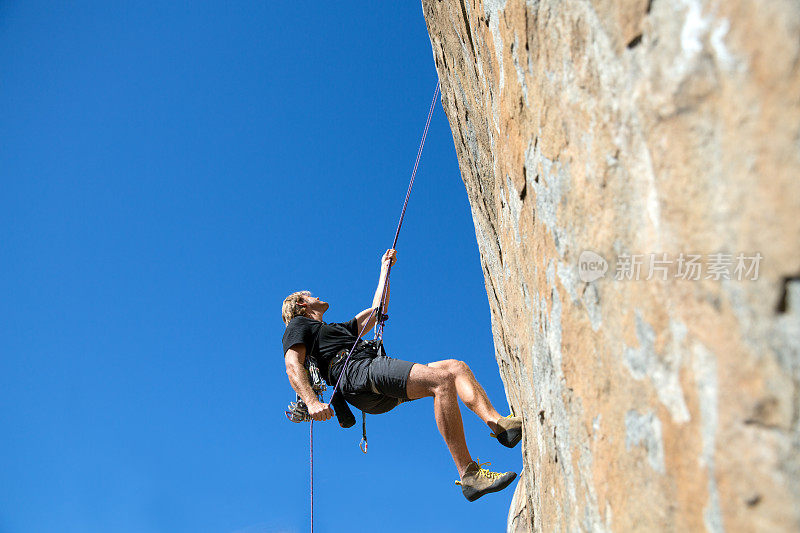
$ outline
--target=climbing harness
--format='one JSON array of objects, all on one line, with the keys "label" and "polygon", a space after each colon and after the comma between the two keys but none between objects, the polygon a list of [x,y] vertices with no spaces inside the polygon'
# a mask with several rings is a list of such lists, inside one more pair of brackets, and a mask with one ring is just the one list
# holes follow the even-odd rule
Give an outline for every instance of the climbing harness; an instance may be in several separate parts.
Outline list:
[{"label": "climbing harness", "polygon": [[[389,317],[385,313],[388,294],[387,289],[392,266],[390,261],[379,307],[373,309],[365,321],[357,337],[356,341],[350,349],[345,359],[331,395],[332,400],[338,389],[341,379],[344,374],[351,356],[372,317],[376,316],[375,336],[374,340],[379,355],[383,353],[383,332],[385,323]],[[314,503],[313,492],[314,481],[313,476],[313,421],[306,405],[300,397],[296,394],[296,401],[290,403],[285,413],[288,420],[297,423],[310,421],[310,469],[311,533],[313,533]],[[440,86],[437,79],[437,83],[431,103],[405,198],[391,248],[395,249],[397,243],[427,135],[438,96],[440,92]],[[312,387],[318,399],[322,400],[322,394],[326,389],[326,385],[316,364],[308,358],[307,366]],[[366,428],[366,413],[362,410],[362,438],[359,443],[359,447],[363,453],[367,454],[368,446]]]}]

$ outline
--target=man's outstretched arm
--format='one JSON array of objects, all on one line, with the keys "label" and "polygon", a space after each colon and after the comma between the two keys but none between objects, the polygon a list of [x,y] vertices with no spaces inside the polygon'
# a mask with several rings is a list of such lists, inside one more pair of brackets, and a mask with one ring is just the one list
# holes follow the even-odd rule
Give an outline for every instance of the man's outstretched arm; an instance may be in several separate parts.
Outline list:
[{"label": "man's outstretched arm", "polygon": [[364,310],[356,315],[358,331],[365,333],[373,328],[377,321],[377,310],[374,314],[372,311],[380,306],[385,286],[385,305],[383,311],[385,313],[388,307],[388,303],[390,294],[389,271],[390,267],[396,262],[396,251],[390,248],[383,256],[381,262],[381,269],[377,288],[373,298],[372,306]]},{"label": "man's outstretched arm", "polygon": [[292,387],[300,397],[306,405],[311,416],[316,421],[325,421],[329,419],[334,415],[329,405],[320,401],[314,392],[310,382],[308,373],[304,367],[304,363],[306,355],[306,349],[304,344],[299,343],[292,346],[285,354],[285,362],[287,375]]}]

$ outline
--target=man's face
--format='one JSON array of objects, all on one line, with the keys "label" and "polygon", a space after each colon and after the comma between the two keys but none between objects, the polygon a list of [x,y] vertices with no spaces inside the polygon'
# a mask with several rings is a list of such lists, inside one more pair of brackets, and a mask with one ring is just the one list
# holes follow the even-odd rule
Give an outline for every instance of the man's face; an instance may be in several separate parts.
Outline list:
[{"label": "man's face", "polygon": [[306,305],[306,309],[309,311],[318,311],[324,313],[329,308],[329,304],[321,300],[317,297],[313,296],[304,296],[303,301]]}]

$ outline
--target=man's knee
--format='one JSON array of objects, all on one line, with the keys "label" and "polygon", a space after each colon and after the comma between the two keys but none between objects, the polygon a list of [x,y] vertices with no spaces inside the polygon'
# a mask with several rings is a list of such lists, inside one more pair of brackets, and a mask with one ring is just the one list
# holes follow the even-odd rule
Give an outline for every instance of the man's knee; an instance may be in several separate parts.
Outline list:
[{"label": "man's knee", "polygon": [[447,371],[456,377],[461,374],[468,372],[470,367],[463,361],[452,359],[443,360],[428,364],[429,366]]},{"label": "man's knee", "polygon": [[414,398],[426,396],[434,396],[441,393],[454,386],[454,379],[451,372],[440,366],[419,364],[415,364],[412,368],[409,377],[407,385],[407,393],[410,398]]},{"label": "man's knee", "polygon": [[438,366],[433,368],[435,375],[435,382],[436,384],[433,393],[447,393],[455,391],[455,383],[460,371],[457,360],[453,362]]}]

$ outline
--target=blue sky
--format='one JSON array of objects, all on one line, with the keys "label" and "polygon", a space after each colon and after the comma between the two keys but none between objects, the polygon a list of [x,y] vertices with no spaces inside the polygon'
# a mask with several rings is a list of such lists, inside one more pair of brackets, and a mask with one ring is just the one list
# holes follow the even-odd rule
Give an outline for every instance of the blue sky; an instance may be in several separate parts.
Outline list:
[{"label": "blue sky", "polygon": [[[104,1],[91,2],[0,1],[0,428],[0,532],[300,532],[309,529],[308,426],[288,423],[282,413],[293,394],[286,379],[280,345],[280,302],[291,291],[309,289],[332,304],[326,320],[346,320],[371,303],[382,252],[390,245],[437,76],[419,2],[385,2],[347,6],[318,2],[167,2],[147,4]],[[389,354],[421,363],[452,356],[468,361],[501,412],[508,410],[493,354],[489,313],[473,226],[447,119],[437,106],[398,247],[386,341]],[[343,431],[335,423],[315,424],[316,531],[503,531],[513,488],[468,504],[453,482],[457,474],[434,423],[431,400],[421,400],[368,420],[370,454],[358,451],[359,426]],[[520,470],[519,450],[501,448],[478,419],[463,409],[470,451],[502,470]]]}]

